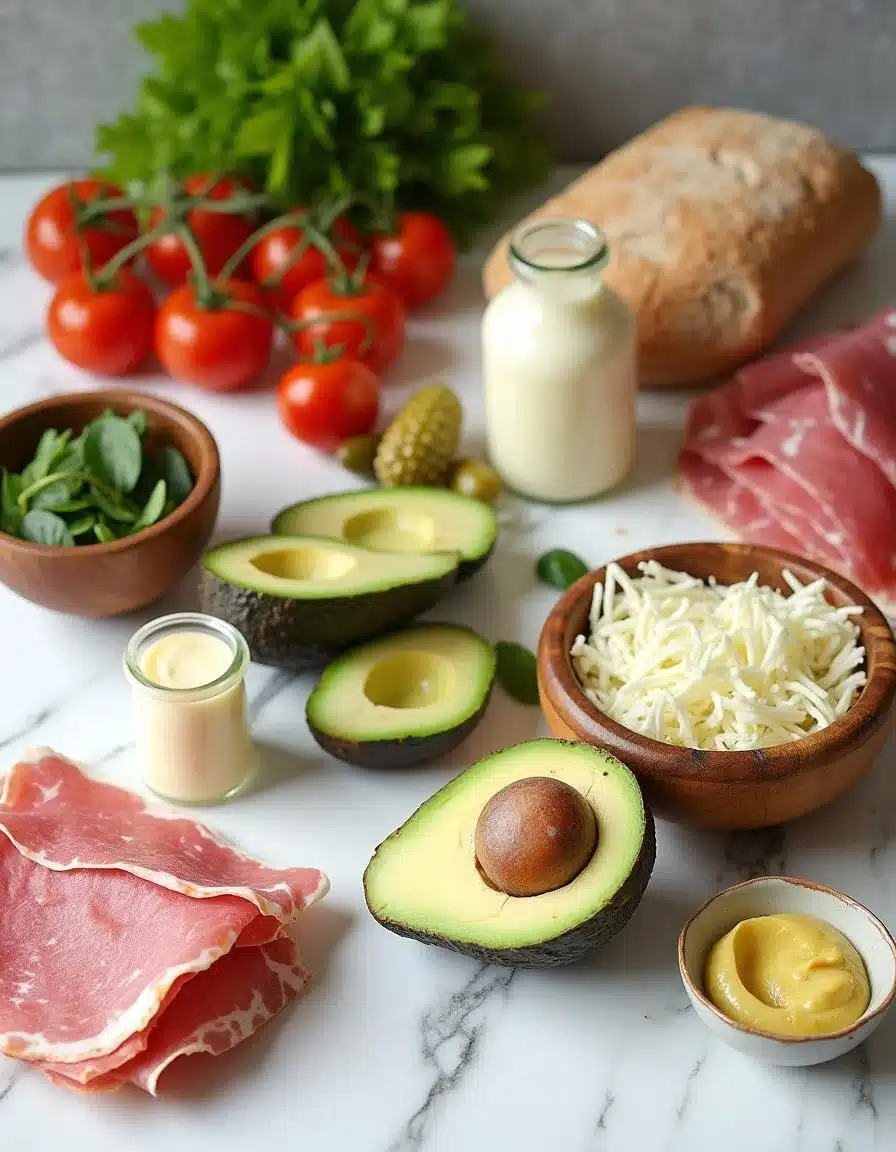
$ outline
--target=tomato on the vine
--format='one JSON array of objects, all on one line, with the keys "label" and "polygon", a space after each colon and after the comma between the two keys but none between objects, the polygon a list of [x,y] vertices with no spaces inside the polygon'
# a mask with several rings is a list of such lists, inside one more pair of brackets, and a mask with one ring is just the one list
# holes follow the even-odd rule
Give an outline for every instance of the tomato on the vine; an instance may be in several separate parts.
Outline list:
[{"label": "tomato on the vine", "polygon": [[345,439],[368,432],[375,424],[379,413],[380,387],[377,377],[367,366],[356,360],[337,358],[318,362],[299,363],[288,370],[280,380],[277,390],[278,409],[283,423],[292,434],[307,443],[326,450],[333,450]]},{"label": "tomato on the vine", "polygon": [[[208,274],[217,276],[227,262],[253,233],[255,224],[244,214],[211,211],[198,207],[187,212],[186,223],[194,237]],[[165,233],[146,247],[146,258],[156,275],[168,285],[178,286],[184,283],[192,269],[192,262],[182,239],[175,232]],[[221,177],[216,179],[210,175],[198,174],[188,177],[183,183],[183,191],[192,197],[202,195],[213,201],[227,201],[236,194],[254,191],[243,177]],[[159,226],[166,219],[166,210],[161,207],[154,209],[149,221],[150,230]]]},{"label": "tomato on the vine", "polygon": [[113,184],[92,179],[78,179],[55,187],[36,204],[28,219],[25,238],[26,253],[31,266],[45,279],[55,283],[80,270],[82,266],[82,245],[87,251],[92,269],[99,269],[126,245],[136,238],[138,229],[135,213],[129,209],[119,209],[95,218],[79,229],[78,222],[79,206],[86,205],[100,197],[104,199],[124,197],[122,189]]},{"label": "tomato on the vine", "polygon": [[46,314],[49,339],[64,358],[83,369],[109,376],[124,375],[137,369],[152,352],[155,303],[147,285],[127,269],[120,269],[110,284],[94,287],[81,270],[59,282]]},{"label": "tomato on the vine", "polygon": [[213,299],[206,303],[200,298],[193,284],[184,285],[169,296],[157,314],[154,340],[156,353],[164,368],[174,377],[212,391],[230,391],[240,389],[258,376],[268,362],[271,350],[274,330],[272,321],[263,314],[264,300],[256,285],[239,281],[230,280],[213,284]]},{"label": "tomato on the vine", "polygon": [[[299,224],[285,223],[268,232],[260,238],[252,253],[251,262],[253,280],[264,290],[272,306],[286,315],[296,295],[307,285],[326,277],[329,265],[321,250],[305,238],[305,233]],[[331,226],[328,238],[345,268],[352,271],[357,265],[363,242],[359,231],[345,217],[338,217]]]},{"label": "tomato on the vine", "polygon": [[457,256],[456,246],[450,231],[438,217],[426,212],[407,212],[398,215],[395,233],[376,233],[371,240],[371,271],[378,279],[402,298],[409,309],[419,308],[437,297],[446,288],[455,271]]},{"label": "tomato on the vine", "polygon": [[304,325],[293,334],[293,342],[304,357],[312,357],[320,345],[329,348],[340,348],[344,356],[358,360],[378,374],[395,359],[404,346],[406,331],[405,308],[399,297],[371,277],[366,277],[359,283],[351,278],[344,283],[332,280],[320,280],[304,288],[294,299],[291,309],[292,318]]}]

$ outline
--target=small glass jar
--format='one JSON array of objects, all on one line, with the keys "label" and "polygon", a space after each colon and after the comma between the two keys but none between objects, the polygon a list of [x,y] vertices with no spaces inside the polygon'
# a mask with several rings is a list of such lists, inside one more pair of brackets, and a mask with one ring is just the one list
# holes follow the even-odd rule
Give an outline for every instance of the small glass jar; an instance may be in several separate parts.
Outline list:
[{"label": "small glass jar", "polygon": [[630,308],[602,281],[601,272],[610,257],[604,235],[587,220],[555,219],[523,226],[511,241],[508,258],[515,277],[488,305],[482,323],[483,369],[488,448],[492,463],[508,488],[520,495],[542,502],[564,504],[590,499],[617,485],[629,473],[635,455],[637,378],[635,320]]},{"label": "small glass jar", "polygon": [[124,658],[125,674],[132,687],[138,763],[147,786],[164,799],[181,804],[205,804],[223,801],[240,791],[253,776],[255,758],[250,735],[244,677],[250,661],[249,647],[240,632],[224,621],[199,613],[186,612],[163,616],[144,625],[129,639]]}]

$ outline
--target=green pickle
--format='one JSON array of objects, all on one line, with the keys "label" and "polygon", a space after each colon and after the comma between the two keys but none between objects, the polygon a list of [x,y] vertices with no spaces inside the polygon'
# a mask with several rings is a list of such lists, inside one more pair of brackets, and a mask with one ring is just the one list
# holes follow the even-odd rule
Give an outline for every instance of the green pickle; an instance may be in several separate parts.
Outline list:
[{"label": "green pickle", "polygon": [[348,470],[359,475],[370,477],[374,477],[374,462],[381,437],[375,434],[365,434],[352,437],[342,442],[336,450],[336,456],[340,463]]},{"label": "green pickle", "polygon": [[472,459],[461,459],[454,464],[449,480],[449,487],[458,493],[488,503],[493,503],[501,493],[502,483],[498,473],[484,462]]}]

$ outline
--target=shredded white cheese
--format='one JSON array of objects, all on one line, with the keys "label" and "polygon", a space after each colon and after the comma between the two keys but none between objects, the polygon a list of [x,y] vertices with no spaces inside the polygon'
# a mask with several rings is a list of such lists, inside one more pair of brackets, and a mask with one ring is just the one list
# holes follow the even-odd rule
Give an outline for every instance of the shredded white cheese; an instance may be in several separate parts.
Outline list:
[{"label": "shredded white cheese", "polygon": [[710,750],[741,750],[789,743],[828,726],[848,710],[866,680],[858,627],[852,618],[861,612],[861,606],[834,607],[824,598],[824,580],[803,586],[789,571],[782,574],[791,592],[790,596],[759,584],[757,572],[744,582],[725,587],[648,561],[639,565],[642,576],[631,578],[616,564],[609,564],[604,584],[596,584],[589,619],[591,635],[576,637],[571,653],[575,670],[588,698],[601,710],[630,729],[668,743]]}]

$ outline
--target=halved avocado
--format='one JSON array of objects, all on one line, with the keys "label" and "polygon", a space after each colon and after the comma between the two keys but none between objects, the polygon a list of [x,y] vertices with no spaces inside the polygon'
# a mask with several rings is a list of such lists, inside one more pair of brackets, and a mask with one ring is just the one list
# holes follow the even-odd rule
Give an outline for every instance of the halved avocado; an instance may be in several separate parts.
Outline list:
[{"label": "halved avocado", "polygon": [[461,743],[481,719],[487,705],[495,673],[495,653],[491,644],[472,630],[448,624],[431,624],[412,627],[353,649],[328,666],[307,702],[306,713],[309,729],[320,746],[339,759],[365,767],[409,767],[441,757]]},{"label": "halved avocado", "polygon": [[306,535],[282,536],[268,535],[226,543],[206,553],[202,561],[199,595],[201,610],[231,622],[246,638],[253,661],[295,671],[319,667],[350,646],[397,628],[433,606],[446,589],[456,581],[459,556],[455,553],[402,554],[371,551],[351,544]]},{"label": "halved avocado", "polygon": [[[510,747],[482,759],[437,792],[376,850],[364,874],[365,899],[372,914],[383,926],[400,935],[461,952],[484,961],[518,967],[543,967],[572,962],[609,941],[631,917],[647,885],[655,859],[654,823],[633,773],[617,759],[593,746],[549,739],[538,739]],[[591,805],[597,824],[596,849],[578,874],[565,885],[538,895],[515,897],[495,889],[484,877],[476,857],[475,836],[480,813],[493,796],[508,785],[528,777],[552,778],[572,787]],[[519,844],[526,845],[526,830],[518,829]]]},{"label": "halved avocado", "polygon": [[418,553],[453,551],[460,553],[459,579],[466,579],[483,565],[493,549],[497,534],[497,518],[493,508],[481,501],[444,489],[419,486],[376,488],[327,496],[298,503],[284,509],[273,519],[272,531],[276,533],[308,533],[351,542],[366,547],[386,551]]}]

